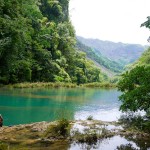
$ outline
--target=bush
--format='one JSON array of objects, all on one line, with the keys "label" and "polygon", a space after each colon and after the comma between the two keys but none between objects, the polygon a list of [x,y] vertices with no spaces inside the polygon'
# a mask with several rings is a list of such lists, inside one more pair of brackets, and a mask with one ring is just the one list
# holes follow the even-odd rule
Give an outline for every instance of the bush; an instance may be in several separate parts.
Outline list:
[{"label": "bush", "polygon": [[93,120],[93,115],[92,117],[91,115],[87,117],[87,120]]},{"label": "bush", "polygon": [[45,134],[45,136],[49,138],[50,137],[56,137],[61,136],[65,137],[69,135],[70,131],[69,121],[66,119],[62,119],[57,122],[59,123],[55,125],[51,125],[47,130]]}]

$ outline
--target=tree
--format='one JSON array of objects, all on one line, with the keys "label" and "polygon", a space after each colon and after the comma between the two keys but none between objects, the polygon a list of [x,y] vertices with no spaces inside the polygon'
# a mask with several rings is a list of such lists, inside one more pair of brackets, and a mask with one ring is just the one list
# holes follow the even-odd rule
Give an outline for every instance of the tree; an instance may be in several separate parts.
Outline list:
[{"label": "tree", "polygon": [[[147,18],[147,22],[146,20],[145,22],[141,24],[141,27],[145,27],[150,29],[150,16],[148,16]],[[149,38],[148,37],[147,41],[150,42],[150,35]]]},{"label": "tree", "polygon": [[150,16],[147,17],[147,21],[145,21],[145,22],[141,24],[141,27],[145,26],[145,27],[150,29]]},{"label": "tree", "polygon": [[129,71],[128,71],[122,75],[122,79],[120,80],[118,84],[118,88],[123,94],[119,97],[122,102],[122,104],[120,108],[123,111],[129,111],[127,110],[134,111],[143,110],[148,114],[150,110],[150,66],[138,66]]},{"label": "tree", "polygon": [[[123,111],[129,111],[127,110],[134,111],[143,110],[148,114],[146,115],[150,115],[150,64],[149,66],[150,58],[150,47],[135,64],[134,63],[130,71],[128,71],[122,75],[122,77],[118,84],[118,89],[123,93],[119,98],[122,102],[122,104],[120,108]],[[145,26],[145,27],[150,29],[150,17],[147,17],[147,21],[142,24],[141,23],[141,27]]]}]

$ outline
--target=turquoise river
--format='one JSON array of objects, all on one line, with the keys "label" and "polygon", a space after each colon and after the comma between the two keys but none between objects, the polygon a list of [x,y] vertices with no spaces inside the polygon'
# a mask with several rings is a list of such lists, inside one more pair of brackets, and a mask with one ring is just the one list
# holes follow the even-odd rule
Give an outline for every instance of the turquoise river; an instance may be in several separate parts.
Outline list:
[{"label": "turquoise river", "polygon": [[42,121],[52,121],[63,118],[67,118],[72,120],[76,119],[80,119],[84,120],[89,116],[93,116],[94,120],[95,119],[106,121],[111,121],[116,120],[120,115],[119,109],[120,103],[118,100],[118,96],[121,94],[115,89],[107,89],[75,88],[70,88],[72,89],[64,88],[41,88],[39,89],[0,89],[0,112],[4,119],[4,125],[12,125],[23,124]]}]

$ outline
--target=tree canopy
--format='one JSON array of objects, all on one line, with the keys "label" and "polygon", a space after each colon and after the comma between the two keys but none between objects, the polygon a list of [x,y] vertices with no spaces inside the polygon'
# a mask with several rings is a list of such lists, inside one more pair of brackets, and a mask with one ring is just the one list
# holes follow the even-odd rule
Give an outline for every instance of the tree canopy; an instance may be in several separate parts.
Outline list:
[{"label": "tree canopy", "polygon": [[147,112],[148,112],[150,108],[150,66],[138,66],[136,67],[130,71],[127,71],[124,75],[123,73],[122,78],[118,84],[118,89],[123,93],[120,97],[120,99],[123,103],[120,108],[121,110],[126,111],[131,110],[129,111],[134,111],[134,112],[139,110],[143,110]]}]

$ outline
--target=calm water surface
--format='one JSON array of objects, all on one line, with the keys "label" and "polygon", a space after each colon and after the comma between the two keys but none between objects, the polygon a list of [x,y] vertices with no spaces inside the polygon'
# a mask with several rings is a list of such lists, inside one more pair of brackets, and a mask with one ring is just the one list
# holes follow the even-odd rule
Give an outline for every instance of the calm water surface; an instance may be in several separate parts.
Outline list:
[{"label": "calm water surface", "polygon": [[[67,150],[150,150],[150,142],[149,144],[150,140],[149,139],[145,140],[147,139],[139,139],[128,137],[122,137],[118,135],[119,136],[113,136],[115,137],[108,138],[101,140],[100,140],[94,145],[82,144],[76,143],[72,143]],[[61,147],[60,148],[61,150]]]},{"label": "calm water surface", "polygon": [[0,113],[4,118],[4,125],[12,125],[29,123],[43,121],[51,121],[59,119],[63,117],[67,117],[69,119],[85,119],[91,115],[95,119],[106,121],[111,121],[116,120],[120,116],[120,112],[118,110],[120,103],[118,100],[118,96],[121,94],[115,89],[95,89],[83,88],[85,89],[79,88],[69,89],[65,88],[49,89],[41,88],[43,89],[0,89]]}]

